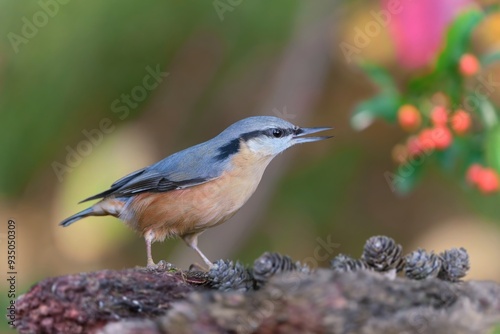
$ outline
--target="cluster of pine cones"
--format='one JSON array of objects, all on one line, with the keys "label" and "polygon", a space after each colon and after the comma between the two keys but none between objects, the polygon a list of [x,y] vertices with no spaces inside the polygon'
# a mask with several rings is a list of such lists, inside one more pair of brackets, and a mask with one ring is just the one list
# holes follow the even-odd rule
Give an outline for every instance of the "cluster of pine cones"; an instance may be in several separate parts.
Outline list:
[{"label": "cluster of pine cones", "polygon": [[276,253],[266,252],[254,261],[254,265],[251,269],[238,262],[234,263],[229,260],[219,260],[214,263],[214,267],[207,273],[207,281],[206,285],[214,289],[225,291],[244,291],[260,289],[270,278],[276,274],[286,272],[291,272],[308,273],[311,271],[309,267],[298,262],[294,262],[289,256],[283,255]]},{"label": "cluster of pine cones", "polygon": [[375,236],[368,239],[365,244],[362,255],[360,259],[354,259],[348,256],[341,254],[337,255],[331,262],[331,268],[335,270],[346,271],[353,271],[363,269],[368,269],[380,272],[391,272],[395,273],[403,271],[407,278],[418,280],[430,278],[436,278],[452,282],[457,282],[465,276],[470,267],[468,252],[463,248],[453,248],[438,254],[421,249],[414,251],[406,256],[402,256],[402,246],[398,244],[391,238],[384,236]]},{"label": "cluster of pine cones", "polygon": [[[330,269],[340,271],[372,270],[394,276],[402,270],[407,278],[417,280],[431,278],[437,278],[455,283],[465,276],[470,267],[468,252],[463,248],[454,248],[443,252],[437,255],[431,252],[420,249],[402,257],[402,246],[398,244],[391,238],[384,236],[375,236],[368,239],[365,245],[360,259],[356,259],[340,253],[332,260]],[[299,262],[294,262],[289,256],[267,252],[255,260],[253,267],[247,267],[238,262],[234,263],[228,260],[218,260],[206,275],[206,285],[211,288],[223,291],[244,291],[260,289],[274,274],[287,272],[309,273],[313,270]]]}]

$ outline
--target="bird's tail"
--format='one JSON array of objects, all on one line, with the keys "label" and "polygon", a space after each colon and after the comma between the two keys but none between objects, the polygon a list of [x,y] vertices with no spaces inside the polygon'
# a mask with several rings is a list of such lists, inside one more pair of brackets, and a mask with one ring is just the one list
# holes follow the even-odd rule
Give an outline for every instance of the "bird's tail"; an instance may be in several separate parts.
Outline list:
[{"label": "bird's tail", "polygon": [[94,211],[92,207],[90,207],[73,215],[67,218],[60,223],[60,225],[64,227],[68,226],[73,223],[83,218],[94,215]]}]

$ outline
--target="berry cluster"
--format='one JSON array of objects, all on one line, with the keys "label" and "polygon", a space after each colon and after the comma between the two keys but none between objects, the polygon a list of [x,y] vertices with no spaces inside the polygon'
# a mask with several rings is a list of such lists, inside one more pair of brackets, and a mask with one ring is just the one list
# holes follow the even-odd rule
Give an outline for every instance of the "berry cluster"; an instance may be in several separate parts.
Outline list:
[{"label": "berry cluster", "polygon": [[[469,132],[471,125],[471,117],[466,111],[459,109],[451,114],[446,105],[435,104],[430,112],[430,118],[432,127],[427,127],[421,130],[416,139],[424,149],[446,149],[451,144],[453,137],[448,127],[449,125],[457,135],[464,135]],[[398,110],[397,117],[400,125],[405,131],[412,132],[418,130],[422,125],[422,114],[416,106],[409,104],[404,104]],[[465,77],[476,75],[480,70],[480,64],[477,58],[471,54],[465,54],[460,58],[459,65],[459,72]]]},{"label": "berry cluster", "polygon": [[[465,155],[470,154],[470,148],[486,138],[478,131],[472,132],[473,120],[471,113],[461,108],[451,108],[453,98],[439,91],[429,101],[424,98],[415,101],[418,106],[406,103],[400,106],[397,111],[397,120],[400,127],[404,130],[411,133],[404,144],[397,144],[393,150],[393,159],[401,166],[416,164],[420,164],[418,158],[427,156],[436,151],[442,152],[442,156],[451,156],[460,152]],[[500,185],[500,176],[498,172],[498,166],[483,166],[473,162],[468,168],[464,177],[463,174],[465,169],[461,170],[461,177],[466,179],[468,184],[478,189],[481,193],[486,195],[498,192]],[[456,72],[464,79],[478,74],[481,69],[481,65],[477,57],[466,52],[458,59]],[[485,130],[484,119],[473,117],[477,125],[475,129]],[[460,138],[460,143],[453,146],[454,141]],[[473,161],[483,160],[478,155]],[[466,160],[465,167],[472,162]],[[491,164],[491,159],[485,159]],[[477,147],[472,150],[480,151]]]},{"label": "berry cluster", "polygon": [[398,147],[398,162],[403,163],[410,158],[414,157],[437,150],[443,151],[449,148],[453,141],[454,135],[463,136],[470,132],[472,121],[470,114],[461,109],[450,112],[446,106],[440,105],[435,105],[430,112],[430,125],[422,128],[422,113],[415,105],[405,104],[398,109],[398,122],[403,129],[410,132],[414,132],[418,130],[418,133],[409,137],[403,149]]},{"label": "berry cluster", "polygon": [[[394,172],[385,172],[384,176],[391,190],[403,194],[410,192],[419,182],[429,166],[435,166],[463,181],[469,179],[469,184],[474,186],[483,194],[491,194],[497,192],[500,169],[500,110],[492,97],[498,93],[496,84],[492,84],[492,75],[490,66],[500,61],[500,51],[494,49],[487,53],[476,56],[470,52],[475,29],[486,19],[490,19],[499,12],[500,6],[491,10],[472,9],[464,11],[451,22],[444,37],[443,44],[433,62],[423,71],[417,71],[409,76],[394,75],[378,65],[366,62],[360,63],[360,67],[378,89],[376,94],[356,105],[351,120],[352,127],[361,131],[378,119],[397,124],[409,134],[402,143],[395,145],[391,155],[398,165]],[[473,182],[466,176],[467,168],[474,163],[481,163],[484,167]]]}]

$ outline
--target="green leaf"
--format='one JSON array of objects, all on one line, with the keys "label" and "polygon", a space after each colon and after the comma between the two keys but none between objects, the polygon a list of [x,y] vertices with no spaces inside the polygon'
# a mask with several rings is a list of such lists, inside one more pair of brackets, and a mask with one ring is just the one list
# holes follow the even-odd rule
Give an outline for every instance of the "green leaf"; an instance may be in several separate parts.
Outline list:
[{"label": "green leaf", "polygon": [[496,51],[487,54],[480,57],[480,62],[483,67],[485,67],[495,62],[500,61],[500,51]]},{"label": "green leaf", "polygon": [[488,165],[493,168],[500,173],[500,126],[498,125],[488,130],[486,138],[485,148],[486,156],[486,160]]},{"label": "green leaf", "polygon": [[364,72],[371,80],[374,83],[380,88],[382,92],[393,93],[397,92],[397,88],[395,83],[391,75],[385,69],[378,65],[372,63],[364,62],[359,65]]},{"label": "green leaf", "polygon": [[464,53],[466,53],[469,47],[471,35],[474,29],[481,21],[485,16],[484,12],[475,9],[463,13],[456,18],[448,30],[446,36],[446,44],[445,48],[438,58],[436,69],[439,72],[458,71],[457,65],[460,58]]},{"label": "green leaf", "polygon": [[438,83],[437,76],[437,72],[432,72],[425,75],[415,77],[410,79],[407,86],[407,90],[409,94],[417,96],[425,93],[428,91],[436,90],[432,87]]},{"label": "green leaf", "polygon": [[362,130],[372,124],[375,119],[380,118],[393,123],[397,117],[397,113],[400,103],[400,99],[399,95],[390,93],[382,93],[368,100],[363,101],[357,105],[351,118],[351,126],[357,130]]}]

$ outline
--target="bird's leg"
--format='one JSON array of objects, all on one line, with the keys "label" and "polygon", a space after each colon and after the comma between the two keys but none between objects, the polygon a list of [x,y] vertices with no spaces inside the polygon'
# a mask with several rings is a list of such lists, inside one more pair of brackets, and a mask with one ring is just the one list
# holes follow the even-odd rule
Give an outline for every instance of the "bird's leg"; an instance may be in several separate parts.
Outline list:
[{"label": "bird's leg", "polygon": [[198,247],[197,245],[198,237],[203,231],[201,232],[195,233],[182,236],[182,238],[187,244],[187,245],[198,253],[210,270],[214,265],[201,251]]},{"label": "bird's leg", "polygon": [[152,242],[154,238],[154,232],[150,230],[144,235],[145,240],[147,249],[147,267],[150,268],[155,268],[156,266],[152,258],[152,254],[151,249]]}]

